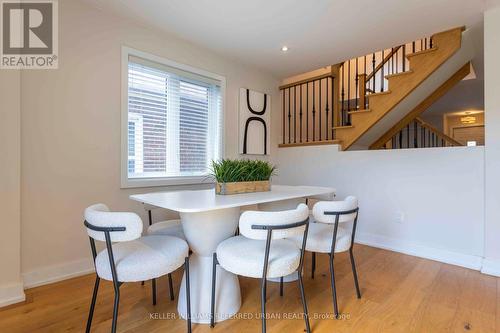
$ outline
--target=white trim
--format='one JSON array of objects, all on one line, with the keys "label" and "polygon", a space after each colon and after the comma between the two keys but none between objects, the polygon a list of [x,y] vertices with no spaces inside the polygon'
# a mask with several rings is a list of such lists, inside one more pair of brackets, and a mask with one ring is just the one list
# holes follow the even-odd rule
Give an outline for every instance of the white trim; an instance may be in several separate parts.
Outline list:
[{"label": "white trim", "polygon": [[416,243],[409,242],[405,240],[391,238],[384,236],[365,233],[357,233],[355,242],[361,244],[406,254],[432,260],[476,270],[480,270],[482,265],[482,256],[471,255],[455,252],[444,249],[436,248]]},{"label": "white trim", "polygon": [[34,271],[23,273],[22,275],[24,282],[24,288],[26,289],[48,284],[91,273],[94,272],[94,266],[91,259],[82,259],[78,260],[54,265],[43,267]]},{"label": "white trim", "polygon": [[143,178],[127,179],[127,183],[124,187],[122,183],[122,188],[134,188],[147,187],[164,186],[187,185],[193,185],[214,184],[213,180],[207,176],[185,176],[183,177],[173,177],[151,178]]},{"label": "white trim", "polygon": [[[121,188],[148,187],[160,186],[201,184],[207,182],[206,176],[171,177],[135,179],[129,179],[127,170],[128,160],[128,148],[127,146],[128,138],[126,129],[128,124],[128,68],[129,56],[134,56],[198,75],[220,82],[221,106],[221,116],[223,123],[225,118],[226,98],[226,79],[224,76],[188,65],[176,62],[159,56],[134,49],[126,46],[122,46],[121,57],[121,156],[120,160]],[[221,134],[222,147],[224,147],[225,137],[224,126],[221,126]],[[225,156],[223,148],[221,157]]]},{"label": "white trim", "polygon": [[490,275],[500,277],[500,259],[487,258],[483,258],[481,270],[480,269],[481,273]]},{"label": "white trim", "polygon": [[0,307],[2,307],[13,304],[25,301],[26,297],[23,288],[23,284],[21,282],[0,286]]}]

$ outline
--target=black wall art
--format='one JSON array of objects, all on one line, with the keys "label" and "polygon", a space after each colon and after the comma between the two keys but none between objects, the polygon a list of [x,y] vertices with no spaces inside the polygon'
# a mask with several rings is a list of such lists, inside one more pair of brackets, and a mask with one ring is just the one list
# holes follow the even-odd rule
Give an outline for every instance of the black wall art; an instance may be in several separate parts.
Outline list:
[{"label": "black wall art", "polygon": [[251,155],[268,155],[270,152],[270,124],[271,102],[270,96],[267,94],[250,90],[251,89],[241,88],[240,91],[239,129],[239,153]]}]

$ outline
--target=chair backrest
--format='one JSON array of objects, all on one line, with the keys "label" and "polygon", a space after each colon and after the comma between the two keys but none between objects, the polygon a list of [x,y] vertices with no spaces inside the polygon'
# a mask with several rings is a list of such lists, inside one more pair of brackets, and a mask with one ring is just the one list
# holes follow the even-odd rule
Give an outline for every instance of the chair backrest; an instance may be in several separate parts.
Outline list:
[{"label": "chair backrest", "polygon": [[[240,234],[248,238],[260,240],[266,240],[268,233],[268,229],[257,229],[251,227],[253,226],[280,227],[272,231],[272,239],[281,239],[304,234],[305,224],[293,228],[293,224],[302,222],[308,219],[309,211],[307,205],[300,203],[295,210],[277,211],[270,212],[264,211],[246,211],[241,214],[239,224]],[[287,228],[288,224],[291,226]]]},{"label": "chair backrest", "polygon": [[[342,201],[321,201],[316,203],[313,208],[312,212],[314,218],[316,222],[333,224],[336,220],[336,215],[329,215],[324,212],[345,212],[353,210],[358,208],[358,201],[354,196],[349,196]],[[344,223],[354,221],[357,215],[357,212],[354,212],[350,214],[343,214],[339,215],[338,219],[339,223]]]},{"label": "chair backrest", "polygon": [[[110,212],[108,207],[103,204],[95,204],[85,209],[84,215],[85,221],[94,227],[101,228],[111,228],[124,227],[125,231],[116,231],[110,232],[110,237],[112,242],[130,241],[138,238],[141,236],[143,228],[142,220],[137,214],[129,212]],[[93,230],[87,227],[87,232],[90,237],[96,240],[105,241],[105,232],[101,231]]]}]

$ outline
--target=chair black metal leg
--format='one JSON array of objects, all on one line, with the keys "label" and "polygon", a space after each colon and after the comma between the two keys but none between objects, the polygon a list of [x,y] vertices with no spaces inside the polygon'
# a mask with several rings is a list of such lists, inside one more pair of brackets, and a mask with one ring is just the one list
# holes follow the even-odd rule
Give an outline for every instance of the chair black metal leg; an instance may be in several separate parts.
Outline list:
[{"label": "chair black metal leg", "polygon": [[333,260],[334,260],[333,256],[330,255],[330,269],[331,283],[332,293],[334,312],[335,318],[338,318],[338,309],[336,291],[335,282],[334,265]]},{"label": "chair black metal leg", "polygon": [[216,253],[213,253],[213,257],[212,276],[212,280],[211,301],[211,314],[210,321],[211,319],[210,326],[213,328],[215,325],[215,298],[216,278],[216,270],[217,260]]},{"label": "chair black metal leg", "polygon": [[305,295],[302,277],[302,275],[300,271],[298,274],[298,279],[301,296],[302,304],[303,304],[304,318],[306,326],[306,332],[309,333],[310,333],[310,325],[309,321],[308,310]]},{"label": "chair black metal leg", "polygon": [[316,253],[314,252],[312,252],[312,256],[311,273],[311,278],[314,279],[314,277],[316,266]]},{"label": "chair black metal leg", "polygon": [[185,264],[186,284],[186,291],[187,319],[187,327],[188,333],[191,333],[192,329],[191,320],[191,314],[190,293],[190,284],[189,263],[189,257],[185,257]]},{"label": "chair black metal leg", "polygon": [[92,322],[95,305],[97,297],[98,290],[99,286],[100,279],[96,274],[96,278],[93,293],[91,304],[89,311],[88,319],[86,329],[86,333],[89,333],[91,328],[91,324]]},{"label": "chair black metal leg", "polygon": [[266,310],[265,306],[266,302],[266,288],[267,282],[266,278],[262,278],[261,281],[261,305],[262,325],[262,333],[266,333]]},{"label": "chair black metal leg", "polygon": [[283,296],[283,277],[280,277],[280,296]]},{"label": "chair black metal leg", "polygon": [[173,286],[172,275],[170,272],[168,275],[169,286],[170,300],[173,301],[175,299]]},{"label": "chair black metal leg", "polygon": [[156,305],[156,279],[152,279],[152,299],[153,305]]},{"label": "chair black metal leg", "polygon": [[358,281],[357,272],[354,258],[352,250],[352,247],[349,251],[352,269],[354,280],[357,296],[358,300],[359,299],[361,298],[361,294]]},{"label": "chair black metal leg", "polygon": [[119,301],[120,296],[119,289],[117,288],[115,288],[115,293],[114,306],[112,323],[112,327],[111,332],[114,333],[116,332],[117,322],[118,315]]}]

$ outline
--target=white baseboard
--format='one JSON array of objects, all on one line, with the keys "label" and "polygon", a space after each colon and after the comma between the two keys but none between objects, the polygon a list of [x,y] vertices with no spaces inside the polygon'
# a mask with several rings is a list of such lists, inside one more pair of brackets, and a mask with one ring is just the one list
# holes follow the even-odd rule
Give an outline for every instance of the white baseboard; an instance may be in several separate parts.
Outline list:
[{"label": "white baseboard", "polygon": [[[364,233],[357,233],[355,242],[366,245],[424,258],[476,270],[481,270],[483,258],[481,256],[469,255],[431,247],[416,243],[412,243],[404,240],[394,239],[389,237]],[[500,261],[499,264],[497,271],[500,273]]]},{"label": "white baseboard", "polygon": [[24,282],[24,288],[26,289],[52,283],[71,278],[87,274],[94,272],[94,267],[91,259],[82,259],[80,260],[44,267],[34,271],[23,273],[22,275]]},{"label": "white baseboard", "polygon": [[481,272],[481,273],[495,276],[500,277],[500,259],[486,258],[484,258],[482,263]]},{"label": "white baseboard", "polygon": [[6,306],[12,304],[25,301],[25,295],[23,285],[20,281],[19,283],[10,284],[2,286],[0,286],[0,307]]},{"label": "white baseboard", "polygon": [[[431,247],[420,244],[378,235],[363,233],[356,234],[356,243],[398,252],[424,258],[480,271],[485,274],[500,276],[500,260],[484,259],[480,256],[469,255]],[[31,288],[87,274],[94,272],[94,267],[91,259],[82,259],[75,261],[44,267],[40,269],[22,274],[24,282],[24,289]],[[23,290],[23,286],[20,282],[19,284],[0,287],[0,306],[3,306],[14,303],[24,301],[25,297]]]}]

